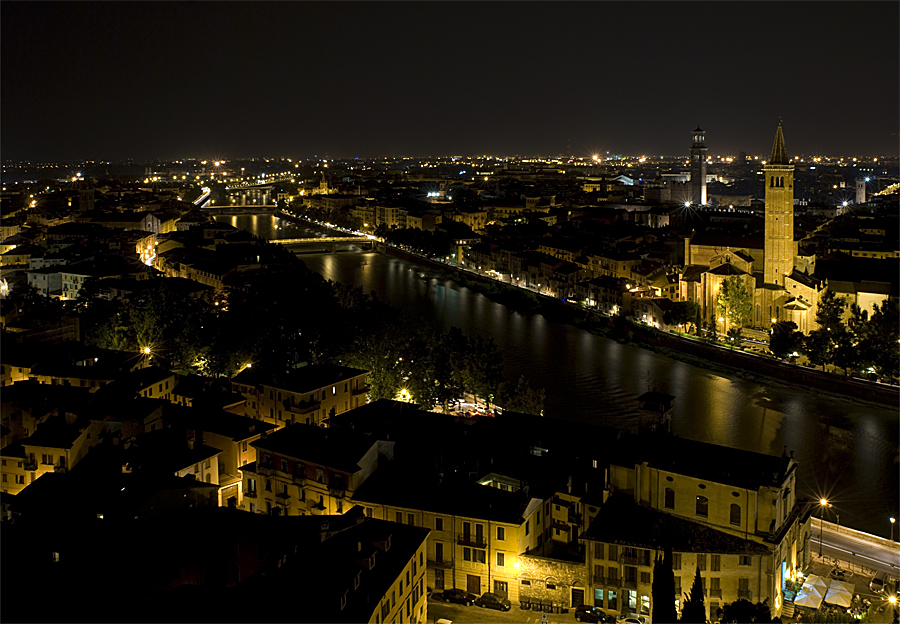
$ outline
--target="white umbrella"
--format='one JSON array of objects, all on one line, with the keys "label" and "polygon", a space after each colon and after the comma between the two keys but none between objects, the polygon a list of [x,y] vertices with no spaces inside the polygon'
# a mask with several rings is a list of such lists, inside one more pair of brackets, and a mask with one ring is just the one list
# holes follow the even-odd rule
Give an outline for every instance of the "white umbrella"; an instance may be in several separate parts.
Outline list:
[{"label": "white umbrella", "polygon": [[819,576],[815,575],[809,575],[803,584],[804,586],[808,585],[813,586],[818,588],[821,595],[823,595],[827,592],[828,583],[825,579]]},{"label": "white umbrella", "polygon": [[849,586],[842,582],[833,579],[823,600],[827,603],[847,608],[852,604],[852,593],[853,585]]},{"label": "white umbrella", "polygon": [[822,594],[818,592],[818,587],[804,584],[800,591],[796,596],[793,601],[795,605],[817,609],[821,604],[823,600]]}]

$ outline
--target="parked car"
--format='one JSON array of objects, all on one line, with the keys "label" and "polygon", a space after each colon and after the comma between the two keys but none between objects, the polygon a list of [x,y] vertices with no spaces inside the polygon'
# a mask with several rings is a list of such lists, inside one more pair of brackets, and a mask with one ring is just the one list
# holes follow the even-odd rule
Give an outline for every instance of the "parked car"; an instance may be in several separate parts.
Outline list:
[{"label": "parked car", "polygon": [[461,589],[446,589],[440,594],[440,599],[444,601],[469,606],[473,605],[478,598],[476,595]]},{"label": "parked car", "polygon": [[586,605],[581,605],[576,608],[574,617],[576,621],[581,621],[593,623],[608,624],[615,624],[616,620],[614,616],[609,615],[604,612],[600,608]]},{"label": "parked car", "polygon": [[480,607],[493,609],[503,611],[509,611],[511,607],[510,601],[496,593],[486,592],[474,602]]},{"label": "parked car", "polygon": [[876,575],[870,582],[869,585],[869,589],[875,593],[880,593],[884,592],[885,587],[886,583],[886,574],[882,572]]},{"label": "parked car", "polygon": [[616,619],[616,624],[651,624],[651,620],[648,616],[633,614],[620,614]]}]

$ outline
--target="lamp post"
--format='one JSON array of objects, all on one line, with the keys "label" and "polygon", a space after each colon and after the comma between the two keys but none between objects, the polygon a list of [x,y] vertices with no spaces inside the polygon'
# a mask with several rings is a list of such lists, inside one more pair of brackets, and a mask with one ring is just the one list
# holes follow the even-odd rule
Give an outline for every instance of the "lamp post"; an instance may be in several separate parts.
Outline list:
[{"label": "lamp post", "polygon": [[896,521],[896,520],[893,516],[889,518],[891,525],[891,529],[890,538],[892,542],[893,540],[894,525]]},{"label": "lamp post", "polygon": [[824,519],[824,510],[829,504],[826,498],[821,498],[819,502],[820,506],[820,541],[819,556],[822,557],[823,553],[823,541]]}]

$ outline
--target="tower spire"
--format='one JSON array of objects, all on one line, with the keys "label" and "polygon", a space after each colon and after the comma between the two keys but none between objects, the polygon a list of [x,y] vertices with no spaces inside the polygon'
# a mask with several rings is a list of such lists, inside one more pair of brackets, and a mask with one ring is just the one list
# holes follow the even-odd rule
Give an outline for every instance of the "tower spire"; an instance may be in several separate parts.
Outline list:
[{"label": "tower spire", "polygon": [[772,164],[788,164],[785,147],[782,126],[782,121],[780,117],[775,138],[769,163]]}]

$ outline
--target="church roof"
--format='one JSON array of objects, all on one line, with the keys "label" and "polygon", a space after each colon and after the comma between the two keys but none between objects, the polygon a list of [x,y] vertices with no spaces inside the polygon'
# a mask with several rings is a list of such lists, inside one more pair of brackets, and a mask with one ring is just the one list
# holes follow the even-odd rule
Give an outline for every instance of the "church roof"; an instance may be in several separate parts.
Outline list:
[{"label": "church roof", "polygon": [[808,287],[813,288],[817,287],[819,283],[818,281],[807,273],[800,272],[795,267],[789,277],[794,280]]},{"label": "church roof", "polygon": [[708,271],[708,273],[719,275],[742,275],[747,274],[743,271],[742,271],[733,265],[729,263],[724,263]]},{"label": "church roof", "polygon": [[770,159],[768,164],[788,164],[785,147],[781,122],[780,120],[778,125]]}]

